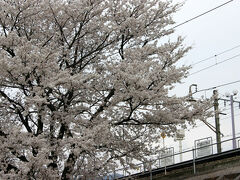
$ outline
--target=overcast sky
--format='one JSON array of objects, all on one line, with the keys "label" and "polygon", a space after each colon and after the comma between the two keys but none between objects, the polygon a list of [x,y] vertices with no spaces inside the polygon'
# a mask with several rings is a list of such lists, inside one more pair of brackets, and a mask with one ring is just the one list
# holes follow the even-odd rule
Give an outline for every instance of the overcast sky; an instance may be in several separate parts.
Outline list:
[{"label": "overcast sky", "polygon": [[[175,91],[177,95],[187,95],[190,84],[197,84],[199,90],[208,88],[235,81],[240,80],[240,56],[227,61],[218,65],[215,64],[232,57],[240,54],[240,0],[235,0],[222,7],[177,28],[175,33],[184,37],[185,37],[185,45],[190,45],[194,48],[182,59],[182,63],[190,65],[212,56],[216,55],[216,57],[205,61],[196,65],[191,69],[190,74],[212,65],[216,65],[208,69],[189,76],[187,79],[183,80],[183,84],[177,86]],[[174,17],[177,24],[181,23],[187,20],[222,4],[229,0],[187,0],[185,4],[181,9]],[[194,140],[210,136],[215,140],[215,134],[205,125],[201,122],[197,122],[198,127],[186,132],[186,137],[183,143],[183,149],[190,148],[194,145]],[[220,107],[227,115],[220,117],[221,132],[226,136],[222,139],[229,139],[232,134],[231,121],[230,104],[226,102],[226,108],[221,100],[220,102]],[[218,88],[220,98],[228,98],[224,96],[226,92],[232,93],[233,89],[239,91],[235,99],[240,101],[240,82],[234,84]],[[236,136],[240,136],[240,111],[239,104],[235,104],[235,114]],[[194,97],[198,98],[202,96],[208,98],[212,96],[212,90],[200,92],[194,95]],[[168,146],[173,146],[177,149],[178,144],[173,142],[172,140],[166,139]],[[239,45],[239,47],[221,55],[217,55],[218,54],[224,51]],[[214,118],[210,118],[209,122],[215,126]],[[183,0],[173,0],[173,2],[183,2]]]}]

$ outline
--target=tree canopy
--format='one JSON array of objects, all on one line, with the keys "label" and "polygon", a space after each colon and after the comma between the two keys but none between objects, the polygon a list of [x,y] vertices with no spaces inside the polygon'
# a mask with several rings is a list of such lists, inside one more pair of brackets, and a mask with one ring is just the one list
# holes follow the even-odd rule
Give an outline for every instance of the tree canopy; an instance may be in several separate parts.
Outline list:
[{"label": "tree canopy", "polygon": [[175,31],[169,27],[174,23],[171,16],[180,7],[168,1],[150,0],[0,0],[0,143],[0,176],[4,178],[37,179],[71,179],[75,177],[100,177],[110,172],[119,166],[132,165],[134,161],[145,161],[147,156],[155,153],[159,148],[151,145],[157,144],[160,138],[160,131],[171,135],[179,124],[184,127],[188,123],[192,123],[197,118],[203,118],[206,114],[207,103],[201,102],[189,102],[186,97],[169,96],[169,91],[187,75],[188,66],[178,66],[177,63],[190,48],[183,45],[183,40],[180,36],[173,41],[167,37]]}]

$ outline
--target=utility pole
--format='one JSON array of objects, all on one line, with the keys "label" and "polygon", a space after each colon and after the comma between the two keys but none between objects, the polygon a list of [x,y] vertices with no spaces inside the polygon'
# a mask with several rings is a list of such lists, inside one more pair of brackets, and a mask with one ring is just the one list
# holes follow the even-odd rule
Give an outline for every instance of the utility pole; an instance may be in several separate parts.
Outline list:
[{"label": "utility pole", "polygon": [[233,149],[236,149],[237,145],[236,147],[236,142],[235,129],[234,114],[234,108],[233,104],[234,102],[238,102],[240,101],[235,101],[233,100],[233,96],[237,95],[238,91],[236,90],[235,90],[231,93],[233,94],[227,93],[226,92],[226,97],[230,97],[231,111],[232,128],[232,134],[233,138],[232,141],[233,145]]},{"label": "utility pole", "polygon": [[215,120],[216,133],[217,147],[217,152],[220,153],[221,151],[221,142],[220,129],[219,114],[219,109],[218,105],[219,107],[218,98],[218,91],[216,90],[213,91],[214,100],[214,104]]},{"label": "utility pole", "polygon": [[234,114],[233,99],[233,95],[230,95],[231,109],[231,114],[232,124],[232,128],[233,142],[233,149],[236,149],[236,140],[235,137],[236,139],[235,134],[235,129]]}]

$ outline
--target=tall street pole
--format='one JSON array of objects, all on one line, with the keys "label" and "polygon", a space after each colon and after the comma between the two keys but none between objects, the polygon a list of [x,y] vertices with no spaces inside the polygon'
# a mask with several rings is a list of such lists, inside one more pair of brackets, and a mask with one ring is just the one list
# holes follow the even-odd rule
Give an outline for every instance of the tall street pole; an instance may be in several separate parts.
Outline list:
[{"label": "tall street pole", "polygon": [[230,95],[231,110],[231,114],[232,124],[232,132],[233,140],[232,141],[233,145],[233,149],[236,149],[236,142],[235,129],[234,114],[233,99],[233,95]]},{"label": "tall street pole", "polygon": [[183,160],[183,158],[182,151],[183,151],[182,144],[182,140],[180,138],[179,142],[179,146],[180,156],[180,162],[184,161]]},{"label": "tall street pole", "polygon": [[221,151],[221,142],[220,129],[219,114],[219,109],[218,105],[219,107],[218,98],[218,94],[217,90],[214,90],[213,92],[214,100],[214,104],[215,120],[216,133],[217,147],[217,153],[220,153]]}]

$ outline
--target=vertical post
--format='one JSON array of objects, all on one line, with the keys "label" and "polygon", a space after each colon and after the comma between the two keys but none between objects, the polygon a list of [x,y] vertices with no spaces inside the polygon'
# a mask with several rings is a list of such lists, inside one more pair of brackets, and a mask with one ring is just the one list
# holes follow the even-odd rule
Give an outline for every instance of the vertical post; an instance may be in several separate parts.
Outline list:
[{"label": "vertical post", "polygon": [[165,140],[164,139],[166,138],[163,138],[163,147],[165,150]]},{"label": "vertical post", "polygon": [[150,163],[150,180],[152,180],[152,165]]},{"label": "vertical post", "polygon": [[232,141],[233,145],[233,149],[236,149],[236,144],[235,129],[234,114],[233,99],[233,95],[230,96],[231,108],[231,112],[232,126],[232,132],[233,140]]},{"label": "vertical post", "polygon": [[194,148],[192,149],[193,153],[193,170],[194,174],[196,174],[196,170],[195,159],[195,149]]},{"label": "vertical post", "polygon": [[180,161],[181,163],[183,159],[182,152],[182,140],[180,138],[179,142],[179,146],[180,156]]},{"label": "vertical post", "polygon": [[167,175],[166,166],[166,160],[165,162],[165,172],[164,170],[165,174],[166,175]]},{"label": "vertical post", "polygon": [[219,114],[219,109],[218,105],[219,107],[218,98],[218,94],[217,90],[214,90],[213,92],[214,100],[214,104],[215,120],[216,133],[217,147],[217,153],[220,153],[221,151],[221,142],[220,129]]}]

